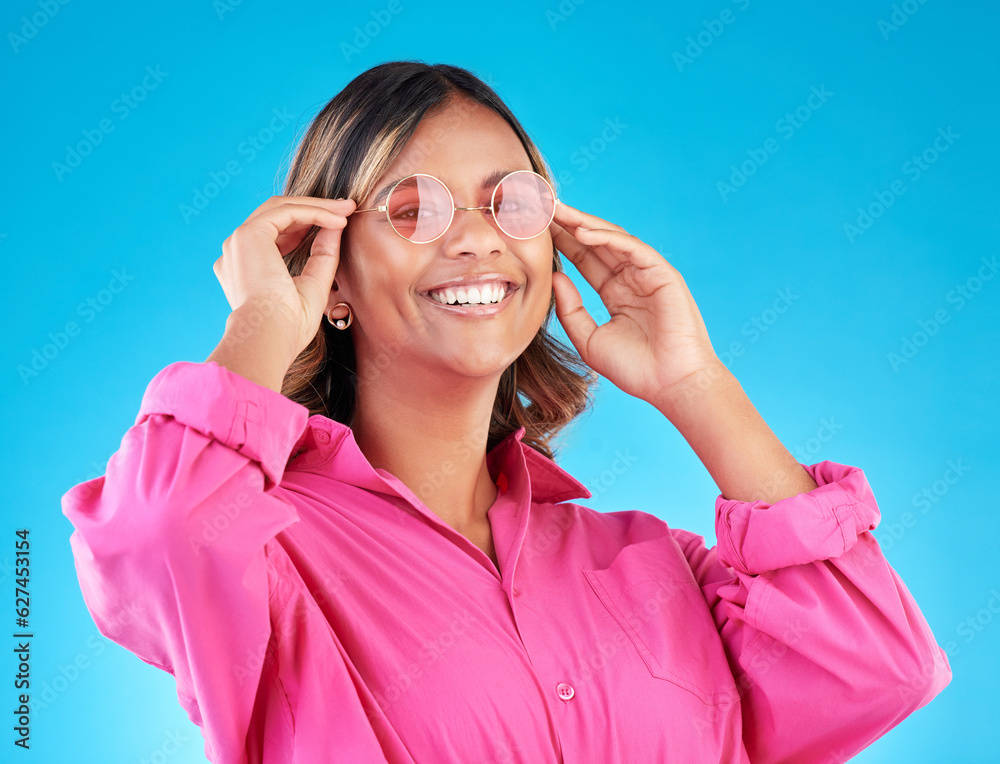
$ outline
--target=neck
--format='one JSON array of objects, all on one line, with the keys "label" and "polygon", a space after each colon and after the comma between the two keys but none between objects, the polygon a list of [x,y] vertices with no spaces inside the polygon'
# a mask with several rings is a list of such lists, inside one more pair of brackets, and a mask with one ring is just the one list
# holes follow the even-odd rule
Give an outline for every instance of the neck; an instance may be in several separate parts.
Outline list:
[{"label": "neck", "polygon": [[488,470],[486,459],[489,426],[500,378],[499,374],[473,377],[409,366],[389,364],[385,368],[358,378],[358,395],[351,427],[360,449],[373,467],[385,469],[409,487],[424,504],[449,525],[463,533],[487,523],[486,513],[496,500],[497,488]]}]

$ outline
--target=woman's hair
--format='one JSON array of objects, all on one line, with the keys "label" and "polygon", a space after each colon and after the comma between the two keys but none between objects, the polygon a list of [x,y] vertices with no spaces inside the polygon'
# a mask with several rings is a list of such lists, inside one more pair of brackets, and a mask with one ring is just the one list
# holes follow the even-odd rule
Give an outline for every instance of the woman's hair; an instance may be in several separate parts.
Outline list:
[{"label": "woman's hair", "polygon": [[[448,106],[471,109],[487,106],[505,119],[520,139],[535,170],[554,186],[544,158],[505,103],[488,85],[466,69],[444,64],[431,65],[416,61],[394,61],[378,65],[357,76],[322,109],[309,126],[292,159],[283,194],[330,198],[351,198],[360,203],[374,190],[376,184],[407,144],[422,118],[430,111]],[[502,374],[492,412],[487,441],[487,451],[521,426],[526,430],[523,441],[552,459],[551,438],[592,404],[591,387],[598,380],[575,351],[548,334],[555,304],[553,295],[542,326],[523,353]],[[338,330],[324,320],[316,336],[293,362],[284,378],[281,393],[316,413],[348,425],[353,419],[359,380],[351,331]],[[313,227],[299,245],[283,257],[291,276],[301,274],[319,227]],[[385,347],[361,380],[392,362],[400,347]],[[557,248],[553,246],[552,272],[562,271]],[[341,253],[350,251],[347,229],[342,234]]]}]

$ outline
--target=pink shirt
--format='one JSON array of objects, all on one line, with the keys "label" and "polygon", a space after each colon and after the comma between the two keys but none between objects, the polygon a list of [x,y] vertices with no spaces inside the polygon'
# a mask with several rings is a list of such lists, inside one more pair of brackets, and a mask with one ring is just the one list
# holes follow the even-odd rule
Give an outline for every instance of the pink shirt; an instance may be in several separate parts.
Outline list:
[{"label": "pink shirt", "polygon": [[951,681],[951,666],[908,590],[884,557],[872,533],[881,515],[862,469],[826,461],[805,467],[819,487],[772,504],[715,498],[717,546],[642,511],[602,513],[567,500],[592,497],[581,483],[512,433],[488,454],[488,466],[501,492],[488,514],[499,564],[437,517],[398,478],[366,461],[349,428],[213,363],[177,362],[157,373],[145,393],[138,416],[102,476],[75,486],[62,497],[63,512],[76,528],[70,539],[84,600],[102,634],[175,677],[179,701],[205,737],[207,757],[217,763],[427,762],[608,764],[614,762],[841,762],[858,752],[935,697]]}]

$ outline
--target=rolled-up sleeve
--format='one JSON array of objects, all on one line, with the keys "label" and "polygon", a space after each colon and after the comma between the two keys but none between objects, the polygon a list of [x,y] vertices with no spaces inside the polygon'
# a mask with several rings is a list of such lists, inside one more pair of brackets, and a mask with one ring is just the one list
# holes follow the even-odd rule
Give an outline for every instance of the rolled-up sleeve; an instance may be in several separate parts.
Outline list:
[{"label": "rolled-up sleeve", "polygon": [[179,701],[206,738],[206,754],[215,762],[243,761],[232,753],[243,748],[271,629],[268,602],[270,588],[266,547],[275,535],[299,519],[295,507],[275,494],[292,451],[307,423],[308,409],[213,362],[177,362],[161,370],[148,385],[138,415],[101,477],[76,485],[62,496],[62,512],[74,526],[70,541],[85,604],[102,634],[176,678]]},{"label": "rolled-up sleeve", "polygon": [[886,560],[871,530],[878,526],[880,511],[862,469],[828,461],[803,466],[818,485],[814,490],[770,503],[716,499],[716,546],[707,550],[703,537],[684,530],[673,530],[709,605],[741,696],[744,744],[754,764],[785,762],[828,764],[849,759],[934,698],[952,679],[950,664],[908,589]]}]

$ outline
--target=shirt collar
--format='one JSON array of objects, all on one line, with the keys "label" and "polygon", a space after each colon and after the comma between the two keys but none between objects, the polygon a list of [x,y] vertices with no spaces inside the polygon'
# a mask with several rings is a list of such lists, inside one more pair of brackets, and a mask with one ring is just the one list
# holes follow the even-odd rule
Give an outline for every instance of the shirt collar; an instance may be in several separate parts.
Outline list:
[{"label": "shirt collar", "polygon": [[591,498],[592,494],[587,488],[549,458],[522,441],[527,429],[521,426],[516,432],[511,433],[487,454],[487,463],[491,473],[497,475],[498,485],[502,474],[509,481],[512,475],[525,473],[529,476],[530,494],[533,503],[556,503],[575,498]]},{"label": "shirt collar", "polygon": [[[320,471],[339,480],[372,490],[400,494],[388,472],[380,468],[373,468],[358,446],[350,427],[322,415],[309,416],[306,429],[293,450],[294,469],[309,471]],[[503,494],[514,485],[525,485],[527,497],[534,504],[555,503],[575,498],[592,498],[592,492],[549,458],[522,441],[527,428],[521,427],[497,444],[487,453],[487,465]]]}]

